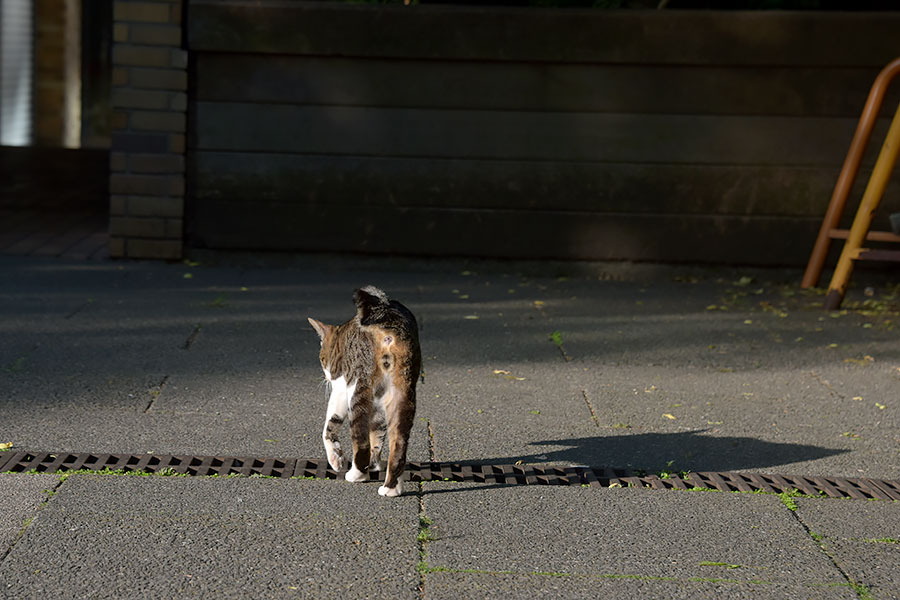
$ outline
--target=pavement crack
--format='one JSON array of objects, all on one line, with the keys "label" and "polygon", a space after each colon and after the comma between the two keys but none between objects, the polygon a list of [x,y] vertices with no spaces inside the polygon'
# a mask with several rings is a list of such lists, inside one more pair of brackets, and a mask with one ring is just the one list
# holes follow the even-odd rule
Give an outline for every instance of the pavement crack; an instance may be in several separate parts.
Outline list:
[{"label": "pavement crack", "polygon": [[819,383],[825,387],[830,393],[834,398],[841,400],[845,400],[844,396],[835,390],[834,388],[828,380],[824,379],[821,375],[814,371],[809,371],[810,375]]},{"label": "pavement crack", "polygon": [[595,426],[600,427],[599,420],[593,407],[589,397],[585,389],[581,391],[582,395],[585,402],[589,410],[590,414]]},{"label": "pavement crack", "polygon": [[189,350],[199,335],[202,329],[202,325],[196,325],[193,330],[186,339],[181,348],[184,350]]},{"label": "pavement crack", "polygon": [[70,312],[63,317],[67,320],[72,318],[81,312],[95,301],[91,298],[90,298],[78,306]]},{"label": "pavement crack", "polygon": [[161,393],[169,378],[169,375],[165,375],[157,385],[149,390],[150,397],[143,411],[146,415],[150,411],[154,403]]},{"label": "pavement crack", "polygon": [[801,526],[809,537],[820,549],[835,567],[847,583],[848,586],[862,599],[870,597],[867,592],[868,588],[863,584],[856,582],[844,568],[838,562],[834,554],[830,552],[825,544],[821,541],[821,537],[814,534],[810,528],[803,520],[795,508],[789,511],[793,517]]},{"label": "pavement crack", "polygon": [[26,518],[21,528],[7,547],[0,555],[0,563],[3,563],[10,554],[13,549],[24,536],[35,520],[40,512],[46,506],[66,479],[64,477],[60,477],[57,482],[52,488],[44,490],[46,497],[38,506],[33,516]]},{"label": "pavement crack", "polygon": [[418,509],[418,525],[416,539],[419,560],[417,566],[417,570],[419,577],[418,587],[419,597],[423,600],[426,596],[426,577],[429,570],[427,559],[427,544],[434,539],[434,533],[432,529],[433,522],[427,515],[425,510],[424,489],[424,482],[418,482],[417,487]]},{"label": "pavement crack", "polygon": [[[427,554],[427,543],[433,539],[433,533],[430,528],[432,524],[431,519],[426,515],[424,493],[424,481],[417,482],[418,514],[417,548],[419,557],[417,568],[419,578],[418,589],[420,598],[424,600],[426,593],[426,576],[428,571]],[[429,460],[433,463],[437,462],[434,443],[434,429],[430,419],[424,418],[428,435],[428,448]]]},{"label": "pavement crack", "polygon": [[434,431],[433,426],[430,420],[425,418],[428,434],[428,445],[429,459],[432,463],[437,462],[436,457],[434,441]]}]

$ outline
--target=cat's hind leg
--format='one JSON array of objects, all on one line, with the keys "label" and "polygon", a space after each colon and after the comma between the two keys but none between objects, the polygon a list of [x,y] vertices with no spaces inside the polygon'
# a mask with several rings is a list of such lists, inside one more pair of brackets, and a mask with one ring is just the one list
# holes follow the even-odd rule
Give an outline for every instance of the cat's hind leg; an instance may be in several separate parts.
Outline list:
[{"label": "cat's hind leg", "polygon": [[369,466],[370,470],[381,470],[380,458],[386,435],[387,430],[386,419],[382,401],[382,398],[376,398],[374,410],[370,420],[370,430],[369,434],[371,453]]},{"label": "cat's hind leg", "polygon": [[369,433],[370,429],[370,420],[373,407],[373,395],[371,387],[359,384],[350,397],[350,428],[353,454],[351,467],[345,476],[346,481],[358,482],[367,480],[371,453]]},{"label": "cat's hind leg", "polygon": [[331,382],[332,387],[327,409],[325,423],[322,435],[328,461],[333,470],[339,471],[343,469],[343,452],[338,437],[338,433],[348,413],[348,403],[347,398],[348,390],[345,379],[341,377]]},{"label": "cat's hind leg", "polygon": [[394,497],[402,494],[402,477],[405,470],[408,441],[413,422],[416,398],[414,386],[409,386],[404,393],[395,388],[391,396],[391,401],[385,406],[388,424],[389,455],[386,475],[384,484],[379,488],[378,493],[383,496]]}]

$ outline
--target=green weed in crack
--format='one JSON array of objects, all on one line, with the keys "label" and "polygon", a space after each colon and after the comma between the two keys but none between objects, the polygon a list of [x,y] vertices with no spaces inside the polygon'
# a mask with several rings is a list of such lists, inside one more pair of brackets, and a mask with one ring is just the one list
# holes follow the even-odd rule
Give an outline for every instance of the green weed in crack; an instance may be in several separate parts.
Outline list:
[{"label": "green weed in crack", "polygon": [[803,496],[798,490],[793,489],[777,494],[781,501],[790,511],[795,512],[798,510],[798,507],[794,499],[794,498]]},{"label": "green weed in crack", "polygon": [[423,514],[419,514],[419,527],[417,537],[417,541],[424,546],[428,542],[435,540],[434,532],[431,528],[433,522],[430,518]]},{"label": "green weed in crack", "polygon": [[874,596],[872,594],[870,589],[866,585],[858,583],[850,582],[850,587],[856,593],[859,600],[874,600]]},{"label": "green weed in crack", "polygon": [[418,526],[416,539],[417,543],[418,558],[417,569],[419,576],[419,593],[421,598],[425,597],[426,574],[431,572],[427,560],[427,543],[434,539],[433,532],[431,531],[432,521],[425,513],[424,498],[424,482],[418,482],[417,486],[418,506]]}]

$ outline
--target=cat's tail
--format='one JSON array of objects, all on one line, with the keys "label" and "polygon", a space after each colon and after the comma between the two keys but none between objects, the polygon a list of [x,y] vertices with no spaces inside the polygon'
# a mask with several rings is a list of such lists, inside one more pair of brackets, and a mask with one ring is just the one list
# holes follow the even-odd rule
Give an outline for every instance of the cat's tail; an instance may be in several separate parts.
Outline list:
[{"label": "cat's tail", "polygon": [[385,310],[390,307],[390,302],[385,292],[374,286],[370,285],[356,290],[353,295],[354,302],[356,303],[359,318],[362,325],[368,325],[379,321],[384,314]]}]

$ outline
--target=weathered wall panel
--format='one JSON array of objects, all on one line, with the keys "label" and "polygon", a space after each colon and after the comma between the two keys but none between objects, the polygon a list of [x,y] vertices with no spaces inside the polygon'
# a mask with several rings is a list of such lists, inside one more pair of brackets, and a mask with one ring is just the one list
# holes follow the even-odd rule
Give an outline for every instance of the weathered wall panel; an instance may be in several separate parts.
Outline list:
[{"label": "weathered wall panel", "polygon": [[[723,115],[747,115],[857,118],[879,68],[734,67],[673,65],[637,65],[443,61],[330,58],[289,55],[199,53],[196,58],[195,94],[199,101],[282,103],[306,105],[506,110]],[[882,114],[889,119],[900,98],[900,89],[890,89]]]},{"label": "weathered wall panel", "polygon": [[[387,158],[328,156],[297,157],[293,154],[204,152],[195,156],[196,200],[212,204],[227,198],[252,198],[253,206],[264,207],[269,203],[416,208],[544,210],[643,214],[760,216],[809,218],[824,213],[836,178],[835,168],[811,168],[717,165],[660,165],[652,169],[637,163],[578,163],[499,161]],[[853,192],[860,197],[869,171],[862,171]],[[900,182],[890,183],[888,197],[900,200]],[[900,211],[900,203],[892,201],[889,206]]]},{"label": "weathered wall panel", "polygon": [[893,13],[824,13],[768,11],[636,11],[501,9],[493,7],[420,7],[347,5],[343,3],[258,0],[191,0],[189,42],[193,50],[209,52],[264,53],[333,56],[590,63],[720,65],[731,66],[768,65],[834,67],[883,65],[897,55],[896,29],[899,16]]},{"label": "weathered wall panel", "polygon": [[[198,148],[250,152],[268,151],[309,154],[491,159],[496,160],[569,161],[707,164],[750,164],[804,166],[827,165],[838,167],[857,122],[853,119],[644,114],[454,110],[242,104],[218,102],[197,104],[196,139]],[[877,129],[873,135],[884,135],[887,126]]]},{"label": "weathered wall panel", "polygon": [[[421,255],[458,255],[527,258],[603,260],[668,260],[754,264],[779,264],[797,239],[816,235],[818,219],[751,218],[714,215],[648,215],[587,212],[494,210],[465,211],[435,207],[395,208],[365,206],[353,207],[313,204],[264,203],[264,211],[271,217],[262,222],[258,219],[259,207],[226,200],[198,205],[198,218],[217,221],[220,227],[202,232],[204,245],[216,248],[259,249],[259,240],[265,239],[267,249],[346,252],[349,240],[354,240],[353,251]],[[729,238],[732,242],[723,246],[716,240]],[[758,243],[762,235],[768,243]]]},{"label": "weathered wall panel", "polygon": [[[186,217],[189,242],[197,246],[515,257],[706,261],[760,264],[802,264],[806,260],[873,77],[885,63],[900,54],[900,16],[832,13],[505,10],[484,8],[384,7],[314,2],[194,1],[188,11],[192,72]],[[882,118],[864,165],[872,165],[887,123]],[[899,209],[900,186],[891,185],[882,212]],[[892,89],[883,115],[892,114],[900,93]],[[329,233],[340,222],[342,236]]]}]

